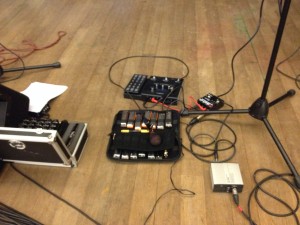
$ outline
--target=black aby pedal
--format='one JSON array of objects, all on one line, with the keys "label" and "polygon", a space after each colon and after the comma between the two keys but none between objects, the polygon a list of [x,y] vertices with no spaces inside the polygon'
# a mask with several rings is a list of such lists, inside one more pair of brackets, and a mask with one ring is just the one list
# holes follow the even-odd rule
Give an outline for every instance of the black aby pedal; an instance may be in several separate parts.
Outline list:
[{"label": "black aby pedal", "polygon": [[217,110],[223,107],[224,105],[224,101],[220,98],[210,93],[208,93],[208,94],[198,99],[197,103],[207,110]]}]

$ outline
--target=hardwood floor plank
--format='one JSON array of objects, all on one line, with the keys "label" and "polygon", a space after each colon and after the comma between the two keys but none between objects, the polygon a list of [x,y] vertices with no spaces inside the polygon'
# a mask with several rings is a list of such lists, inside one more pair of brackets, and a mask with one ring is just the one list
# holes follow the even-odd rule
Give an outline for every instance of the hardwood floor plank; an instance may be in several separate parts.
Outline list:
[{"label": "hardwood floor plank", "polygon": [[[258,24],[261,1],[173,0],[86,0],[55,0],[51,1],[39,0],[0,0],[0,42],[9,48],[24,48],[22,40],[31,40],[38,46],[44,46],[55,41],[60,30],[67,33],[52,47],[35,52],[24,59],[25,65],[38,65],[61,61],[61,68],[25,72],[22,78],[3,84],[18,91],[22,91],[31,83],[35,81],[69,86],[67,91],[51,102],[50,117],[63,120],[88,122],[89,138],[77,168],[62,168],[16,164],[18,168],[59,196],[68,201],[95,220],[94,222],[16,173],[8,164],[0,173],[0,201],[45,224],[87,224],[124,225],[149,224],[180,225],[245,225],[249,223],[236,207],[230,194],[213,192],[210,174],[210,164],[199,160],[184,148],[184,155],[172,168],[172,163],[123,163],[110,160],[106,155],[111,130],[116,113],[121,110],[144,108],[143,102],[123,98],[124,89],[134,73],[181,78],[189,72],[184,81],[179,103],[176,107],[182,109],[184,103],[188,105],[191,97],[197,99],[209,93],[220,95],[229,91],[234,80],[233,90],[221,98],[228,104],[223,108],[248,109],[255,100],[260,97],[280,16],[277,1],[265,1],[260,29],[256,36],[234,59],[234,79],[231,65],[233,56],[255,32]],[[239,194],[241,207],[247,212],[248,197],[255,185],[253,175],[258,168],[267,168],[283,174],[290,172],[276,145],[262,122],[246,114],[233,114],[226,120],[237,136],[236,152],[231,162],[239,163],[244,183],[243,192]],[[297,90],[295,95],[269,108],[268,119],[297,170],[300,170],[298,137],[300,132],[299,93],[294,81],[274,70],[267,96],[269,102],[292,89]],[[291,5],[276,63],[290,56],[300,45],[300,1],[293,0]],[[253,199],[250,207],[252,217],[257,224],[280,225],[296,223],[294,217],[281,218],[267,215]],[[295,207],[296,198],[287,185],[277,180],[273,180],[263,186]],[[279,69],[295,78],[299,73],[299,51],[294,57],[283,63]],[[215,137],[221,125],[217,123],[195,125],[191,134],[207,133]],[[287,208],[259,193],[260,199],[269,210],[277,213],[287,212]],[[185,147],[190,148],[190,141],[185,130],[192,117],[181,117],[180,136]],[[219,138],[234,140],[234,134],[224,126]],[[175,186],[195,195],[184,195],[173,189],[171,176]],[[219,152],[219,160],[230,156],[232,151]],[[211,119],[224,120],[225,115],[209,115]],[[208,152],[193,145],[194,152],[203,154]],[[2,66],[5,68],[19,67],[21,62]],[[4,78],[15,74],[4,74]],[[259,174],[260,179],[267,174]],[[175,59],[182,60],[188,67],[181,62]]]}]

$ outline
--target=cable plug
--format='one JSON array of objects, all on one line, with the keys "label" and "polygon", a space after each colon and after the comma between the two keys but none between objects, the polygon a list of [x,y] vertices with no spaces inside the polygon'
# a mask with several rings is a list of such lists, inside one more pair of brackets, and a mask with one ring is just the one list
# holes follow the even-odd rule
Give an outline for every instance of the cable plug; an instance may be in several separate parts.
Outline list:
[{"label": "cable plug", "polygon": [[189,123],[189,125],[193,125],[201,120],[201,118],[205,115],[200,115],[198,116],[193,118]]},{"label": "cable plug", "polygon": [[218,141],[216,141],[214,149],[214,158],[215,162],[218,162]]},{"label": "cable plug", "polygon": [[232,189],[232,193],[233,199],[236,205],[239,206],[239,197],[238,192],[236,187],[233,187]]},{"label": "cable plug", "polygon": [[188,116],[189,114],[189,113],[188,109],[184,108],[180,113],[181,116]]}]

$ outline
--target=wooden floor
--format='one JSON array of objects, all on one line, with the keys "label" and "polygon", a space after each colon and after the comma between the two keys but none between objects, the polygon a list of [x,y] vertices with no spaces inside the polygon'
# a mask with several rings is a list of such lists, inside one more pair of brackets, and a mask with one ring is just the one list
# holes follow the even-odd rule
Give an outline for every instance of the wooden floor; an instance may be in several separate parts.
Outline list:
[{"label": "wooden floor", "polygon": [[[38,46],[45,46],[55,41],[59,31],[66,31],[66,35],[53,47],[35,52],[24,59],[25,65],[38,65],[59,61],[63,68],[25,72],[22,78],[3,84],[18,91],[24,90],[32,82],[36,81],[69,86],[67,91],[51,103],[50,117],[64,120],[88,122],[89,139],[77,168],[60,168],[17,164],[16,167],[59,196],[79,208],[100,224],[115,225],[155,224],[160,225],[240,225],[249,223],[239,211],[233,202],[231,194],[212,192],[209,164],[201,161],[184,149],[182,159],[176,163],[172,171],[172,178],[177,188],[184,188],[196,193],[190,197],[173,190],[161,198],[150,218],[146,221],[158,198],[164,193],[173,188],[170,177],[172,163],[120,163],[109,160],[105,155],[114,116],[119,110],[138,109],[133,101],[123,98],[123,90],[110,82],[108,74],[110,66],[116,61],[125,57],[147,55],[176,57],[183,60],[189,67],[189,74],[183,85],[184,99],[187,105],[189,96],[198,98],[208,93],[220,95],[228,91],[232,84],[231,60],[236,51],[252,36],[258,24],[260,1],[256,0],[232,1],[202,0],[53,0],[0,0],[0,42],[10,49],[23,48],[22,40],[31,40]],[[236,109],[246,109],[260,96],[270,57],[279,18],[277,1],[265,1],[261,28],[255,39],[235,58],[235,84],[233,90],[221,98]],[[246,114],[238,114],[229,116],[227,123],[237,134],[236,154],[229,162],[239,163],[244,181],[244,188],[240,196],[240,205],[246,212],[249,194],[255,186],[253,175],[257,169],[267,168],[279,173],[291,173],[263,123]],[[58,225],[75,224],[95,224],[66,204],[57,199],[17,173],[7,164],[0,174],[0,201],[44,224]],[[285,77],[274,71],[267,96],[269,102],[293,88],[297,91],[296,95],[270,108],[268,119],[296,168],[300,173],[300,149],[299,145],[300,123],[300,94],[294,81]],[[171,59],[137,58],[116,63],[111,72],[111,79],[124,88],[134,72],[181,78],[187,71],[181,63]],[[280,48],[277,63],[292,54],[300,45],[300,1],[293,0],[291,6]],[[253,219],[259,225],[296,225],[294,216],[276,217],[267,215],[252,198],[250,207]],[[273,180],[263,186],[295,208],[296,199],[288,185],[278,180]],[[300,72],[300,51],[280,68],[293,77]],[[287,213],[288,209],[259,192],[260,200],[273,213]],[[212,124],[197,124],[193,131],[196,135],[201,132],[216,135],[219,125]],[[181,121],[181,136],[184,146],[191,147],[185,131],[186,125],[193,117],[183,117]],[[233,140],[232,134],[224,128],[220,138]],[[21,66],[20,62],[2,66],[8,68]],[[231,151],[219,154],[220,160],[229,155]],[[223,120],[225,115],[209,116]],[[1,78],[12,76],[7,73]],[[142,109],[142,102],[137,102]]]}]

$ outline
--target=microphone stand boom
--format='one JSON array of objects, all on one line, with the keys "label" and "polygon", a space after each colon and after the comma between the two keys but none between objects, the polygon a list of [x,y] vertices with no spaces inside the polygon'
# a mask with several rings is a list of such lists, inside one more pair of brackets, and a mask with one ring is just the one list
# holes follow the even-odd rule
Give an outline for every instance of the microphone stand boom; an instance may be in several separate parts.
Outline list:
[{"label": "microphone stand boom", "polygon": [[56,63],[48,64],[32,66],[22,67],[14,68],[4,69],[1,65],[0,68],[0,77],[5,73],[10,72],[14,72],[28,70],[36,69],[51,68],[60,68],[61,66],[62,65],[58,62],[54,62]]},{"label": "microphone stand boom", "polygon": [[294,90],[290,90],[285,94],[269,103],[266,98],[272,75],[275,63],[279,48],[285,25],[290,6],[291,0],[285,0],[279,23],[269,64],[261,96],[247,109],[220,110],[204,111],[189,111],[185,110],[181,112],[182,116],[194,115],[211,114],[239,114],[246,113],[250,114],[254,118],[263,121],[267,129],[272,137],[280,152],[287,165],[292,173],[294,177],[294,181],[298,189],[300,189],[300,177],[296,169],[285,150],[276,134],[272,128],[267,118],[270,107],[278,103],[283,100],[287,97],[293,96],[296,92]]}]

